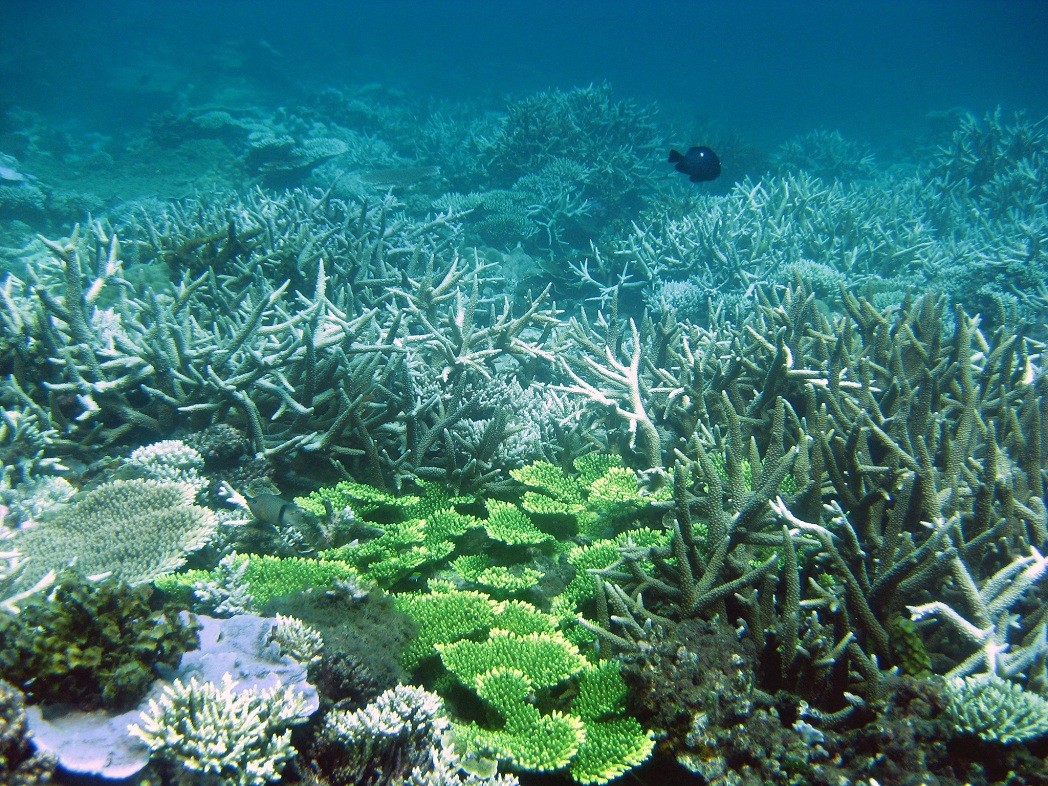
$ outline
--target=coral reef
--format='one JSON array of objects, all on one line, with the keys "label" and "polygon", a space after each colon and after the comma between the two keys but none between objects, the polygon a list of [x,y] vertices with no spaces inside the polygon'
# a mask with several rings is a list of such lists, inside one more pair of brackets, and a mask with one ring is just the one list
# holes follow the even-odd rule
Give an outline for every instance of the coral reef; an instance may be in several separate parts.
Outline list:
[{"label": "coral reef", "polygon": [[[396,221],[386,201],[359,211],[326,195],[297,193],[280,201],[259,196],[243,210],[248,226],[220,223],[213,233],[187,215],[175,214],[162,236],[151,223],[143,251],[183,270],[205,270],[194,278],[185,273],[169,292],[129,292],[122,282],[118,239],[95,227],[107,257],[98,277],[89,274],[79,233],[65,241],[49,243],[53,261],[36,275],[57,281],[54,296],[45,285],[13,283],[6,318],[24,342],[60,359],[41,381],[16,376],[7,382],[48,400],[47,425],[58,425],[82,446],[113,444],[137,430],[168,435],[175,428],[222,422],[247,429],[254,452],[287,460],[303,453],[351,470],[378,485],[398,487],[406,478],[422,475],[463,487],[497,476],[496,449],[510,434],[511,412],[478,405],[472,390],[520,373],[535,353],[524,332],[538,336],[555,320],[543,292],[519,314],[505,298],[500,304],[480,299],[485,268],[455,256],[447,263],[438,260],[456,231],[452,216],[442,215],[422,226]],[[257,264],[279,276],[280,266],[288,264],[309,295],[291,296],[288,282],[275,286],[252,272]],[[237,286],[219,285],[209,266],[221,263],[241,269]],[[328,275],[320,257],[348,256],[362,261]],[[320,221],[328,226],[305,245],[296,227]],[[455,430],[473,422],[483,423],[479,440],[458,436]],[[286,257],[274,246],[287,243]]]},{"label": "coral reef", "polygon": [[[131,778],[156,754],[150,777],[184,783],[505,784],[544,778],[603,784],[669,758],[705,784],[996,784],[1043,781],[1048,680],[1048,378],[1043,371],[1048,324],[1046,126],[1016,115],[961,116],[939,149],[890,163],[832,129],[795,137],[769,157],[712,125],[670,128],[659,114],[600,85],[519,96],[497,107],[414,101],[381,86],[326,88],[278,108],[177,98],[133,144],[165,166],[207,160],[207,174],[148,180],[147,194],[199,194],[171,201],[67,193],[47,185],[59,164],[75,172],[105,166],[121,195],[132,181],[114,139],[80,140],[53,130],[54,153],[32,128],[2,136],[19,158],[0,157],[5,277],[0,287],[0,576],[2,673],[28,692],[27,720],[41,753],[31,759],[16,694],[0,742],[0,763],[26,782],[45,778],[50,754],[65,775]],[[726,177],[701,190],[665,176],[665,140],[698,134],[724,155]],[[197,651],[188,619],[149,604],[150,584],[205,617]],[[58,707],[57,699],[127,708],[148,691],[139,709],[121,713]],[[102,582],[90,592],[59,572],[70,566]],[[56,228],[89,209],[96,218],[60,239]]]},{"label": "coral reef", "polygon": [[1032,122],[1019,112],[1007,121],[999,109],[980,118],[966,112],[948,143],[940,149],[929,164],[929,222],[935,227],[954,260],[949,272],[953,280],[951,291],[962,297],[967,309],[980,312],[998,322],[1011,302],[1020,321],[1043,325],[1045,312],[1035,297],[1048,269],[1048,177],[1048,132],[1042,122]]},{"label": "coral reef", "polygon": [[817,309],[811,292],[796,286],[762,304],[754,320],[738,328],[724,323],[716,330],[624,326],[603,341],[579,321],[570,334],[577,348],[559,354],[576,382],[571,389],[598,403],[649,465],[659,467],[670,445],[674,455],[672,537],[667,545],[621,547],[619,559],[596,572],[605,581],[603,624],[587,625],[612,649],[637,650],[667,619],[720,619],[761,653],[753,662],[763,691],[791,690],[826,713],[848,715],[884,696],[885,670],[898,661],[896,617],[913,615],[935,672],[965,674],[982,671],[1042,686],[1045,664],[1042,559],[1034,546],[1046,541],[1043,378],[1022,339],[999,328],[987,336],[960,307],[949,317],[941,302],[929,296],[889,312],[842,292],[847,312],[832,322]]},{"label": "coral reef", "polygon": [[192,504],[197,490],[191,485],[145,479],[111,480],[50,513],[45,520],[24,526],[13,534],[8,542],[26,558],[25,565],[10,583],[12,591],[30,587],[51,572],[73,564],[80,573],[89,576],[110,575],[133,584],[146,582],[175,570],[185,562],[186,555],[204,546],[213,534],[217,521],[211,510]]},{"label": "coral reef", "polygon": [[35,786],[50,783],[55,764],[54,757],[35,751],[28,735],[23,697],[17,689],[0,679],[0,781],[9,786]]},{"label": "coral reef", "polygon": [[16,617],[0,615],[0,676],[23,689],[33,702],[64,702],[89,710],[98,707],[124,709],[138,702],[156,678],[158,666],[176,667],[185,652],[198,646],[196,624],[182,619],[177,609],[154,610],[149,606],[150,589],[145,586],[134,588],[112,578],[95,584],[68,572],[61,574],[46,598],[35,597],[23,606]]},{"label": "coral reef", "polygon": [[227,672],[220,683],[200,682],[193,678],[184,683],[179,680],[165,687],[160,697],[151,700],[139,723],[129,727],[130,733],[142,741],[155,753],[186,771],[194,773],[194,783],[260,786],[278,780],[285,765],[296,753],[291,743],[291,726],[305,721],[308,714],[306,701],[291,687],[263,690],[252,688],[236,691],[234,679]]}]

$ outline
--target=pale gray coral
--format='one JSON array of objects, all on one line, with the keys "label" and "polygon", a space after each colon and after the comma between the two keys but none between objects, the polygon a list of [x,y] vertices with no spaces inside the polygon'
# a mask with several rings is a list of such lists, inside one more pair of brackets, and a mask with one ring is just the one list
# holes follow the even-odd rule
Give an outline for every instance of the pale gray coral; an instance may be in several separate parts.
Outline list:
[{"label": "pale gray coral", "polygon": [[255,132],[249,136],[249,149],[245,157],[245,167],[259,175],[268,184],[281,186],[296,185],[315,168],[326,161],[346,153],[349,148],[345,141],[332,138],[313,138],[298,140],[289,135],[273,135],[267,132]]},{"label": "pale gray coral", "polygon": [[977,735],[985,741],[1007,744],[1025,741],[1048,734],[1048,699],[1000,677],[984,674],[949,681],[949,702],[944,713],[959,732]]},{"label": "pale gray coral", "polygon": [[18,483],[28,482],[66,469],[55,452],[71,447],[71,443],[62,436],[47,409],[35,402],[22,388],[13,375],[0,382],[0,490],[7,489]]},{"label": "pale gray coral", "polygon": [[465,771],[450,739],[450,724],[444,714],[443,702],[439,696],[416,686],[398,685],[387,690],[366,706],[355,711],[333,710],[325,717],[320,733],[323,743],[338,761],[339,783],[399,784],[405,786],[515,786],[518,780],[513,776],[491,773],[485,778]]},{"label": "pale gray coral", "polygon": [[195,677],[186,682],[179,680],[165,687],[161,696],[150,701],[139,723],[129,727],[130,733],[142,741],[154,752],[183,769],[199,774],[200,783],[228,786],[261,786],[279,779],[286,763],[298,755],[291,743],[291,726],[304,722],[309,715],[307,701],[291,686],[285,688],[236,690],[236,682],[228,672],[219,684],[198,681]]},{"label": "pale gray coral", "polygon": [[320,631],[313,627],[292,616],[277,614],[275,618],[275,624],[270,634],[270,640],[276,643],[281,653],[289,656],[302,663],[308,664],[319,661],[324,645],[324,641]]},{"label": "pale gray coral", "polygon": [[1044,122],[1032,122],[1020,113],[1007,119],[1000,108],[980,118],[970,114],[963,116],[949,143],[941,148],[931,161],[923,200],[928,224],[948,253],[949,265],[942,270],[942,286],[960,298],[972,312],[980,311],[989,318],[999,319],[1003,299],[1018,296],[1021,319],[1033,321],[1041,316],[1036,305],[1028,300],[1048,277],[1048,132]]},{"label": "pale gray coral", "polygon": [[187,554],[202,547],[212,535],[216,522],[211,510],[193,504],[194,489],[181,484],[139,479],[110,481],[89,492],[42,521],[17,531],[9,543],[26,557],[26,565],[15,579],[12,590],[26,589],[49,573],[73,564],[80,573],[88,576],[108,574],[133,584],[145,582],[175,570],[183,564]]},{"label": "pale gray coral", "polygon": [[667,278],[689,281],[706,291],[715,304],[750,296],[759,285],[785,285],[793,281],[795,267],[801,270],[812,260],[831,267],[854,288],[884,278],[896,282],[897,288],[934,279],[949,260],[948,250],[933,242],[922,222],[924,190],[914,181],[888,191],[881,183],[829,183],[800,171],[756,182],[740,181],[728,194],[699,197],[700,205],[679,216],[661,207],[634,225],[634,232],[619,242],[613,266],[598,256],[590,267],[593,279],[608,280],[624,265],[629,276],[645,283]]},{"label": "pale gray coral", "polygon": [[77,490],[69,481],[59,476],[45,475],[31,479],[12,488],[5,489],[0,483],[0,498],[7,507],[9,519],[3,522],[9,526],[18,524],[22,522],[39,520],[51,511],[68,502],[73,498]]},{"label": "pale gray coral", "polygon": [[200,474],[204,465],[204,459],[196,449],[179,440],[164,440],[139,447],[132,451],[125,463],[143,477],[163,482],[173,482],[190,486],[199,494],[207,485],[207,480]]},{"label": "pale gray coral", "polygon": [[828,180],[854,180],[860,178],[871,178],[879,172],[869,145],[853,140],[847,139],[837,130],[818,129],[784,143],[775,154],[774,159],[779,174],[801,171]]},{"label": "pale gray coral", "polygon": [[235,554],[228,554],[220,560],[213,573],[214,577],[194,582],[193,593],[199,608],[217,617],[227,617],[245,613],[251,610],[253,600],[244,576],[249,564],[249,560],[241,559]]},{"label": "pale gray coral", "polygon": [[701,285],[697,280],[668,280],[656,279],[650,289],[645,292],[645,302],[653,312],[661,314],[670,312],[679,320],[699,323],[705,320],[710,299],[715,293]]},{"label": "pale gray coral", "polygon": [[[506,296],[490,301],[480,294],[495,287],[492,274],[477,258],[462,259],[451,249],[459,231],[453,216],[443,215],[418,225],[396,217],[391,198],[356,209],[330,196],[298,191],[273,199],[257,193],[232,214],[170,212],[139,227],[148,239],[133,246],[140,259],[159,258],[184,270],[207,265],[196,279],[186,275],[168,292],[132,288],[121,275],[120,245],[102,226],[94,227],[106,260],[94,271],[85,262],[88,249],[78,236],[48,245],[53,259],[36,267],[32,298],[22,302],[8,298],[6,320],[19,323],[33,344],[28,361],[45,352],[52,360],[45,380],[16,380],[34,387],[26,393],[77,442],[77,452],[123,440],[135,429],[168,435],[181,424],[190,428],[221,422],[245,429],[255,452],[266,457],[313,454],[374,484],[397,487],[410,476],[442,477],[458,485],[484,479],[467,466],[468,454],[443,451],[442,434],[457,421],[485,418],[463,395],[471,382],[501,374],[519,374],[556,318],[543,291],[518,314]],[[222,264],[239,284],[219,283],[209,270]],[[321,259],[358,259],[328,273]],[[269,283],[269,275],[289,278],[277,288]],[[116,317],[99,321],[102,310]]]},{"label": "pale gray coral", "polygon": [[[950,678],[964,678],[978,672],[996,676],[1018,679],[1030,674],[1043,683],[1045,664],[1048,660],[1048,644],[1043,621],[1033,635],[1021,636],[1015,632],[1023,630],[1017,622],[1021,615],[1016,612],[1025,593],[1033,592],[1048,572],[1048,560],[1031,546],[1029,555],[1016,555],[994,574],[977,580],[963,560],[955,552],[939,558],[949,565],[956,581],[962,590],[963,603],[948,604],[940,600],[908,607],[912,620],[937,619],[946,624],[962,637],[973,651],[946,674]],[[938,521],[934,526],[943,529],[956,525],[956,521]],[[963,614],[955,606],[963,608]]]},{"label": "pale gray coral", "polygon": [[47,197],[43,190],[36,184],[28,182],[14,183],[0,182],[0,218],[28,220],[40,218],[47,210]]},{"label": "pale gray coral", "polygon": [[[979,318],[930,295],[883,310],[845,290],[840,295],[845,314],[833,314],[801,283],[782,291],[760,288],[758,305],[740,326],[723,314],[708,328],[684,324],[577,319],[552,358],[575,384],[564,388],[586,398],[613,438],[635,450],[644,467],[662,468],[669,457],[675,464],[671,547],[621,550],[621,562],[607,569],[605,635],[618,646],[636,649],[667,606],[682,616],[705,616],[702,606],[731,594],[738,634],[766,648],[765,632],[773,629],[783,676],[799,696],[813,690],[824,701],[828,671],[846,668],[861,676],[862,695],[868,702],[882,695],[885,667],[921,665],[898,646],[911,641],[941,671],[960,676],[987,670],[1041,691],[1047,683],[1048,644],[1043,609],[1048,563],[1040,552],[1048,534],[1045,494],[1045,381],[1036,358],[1041,346],[1006,328],[985,331]],[[921,620],[919,631],[908,635],[897,623],[908,611]]]}]

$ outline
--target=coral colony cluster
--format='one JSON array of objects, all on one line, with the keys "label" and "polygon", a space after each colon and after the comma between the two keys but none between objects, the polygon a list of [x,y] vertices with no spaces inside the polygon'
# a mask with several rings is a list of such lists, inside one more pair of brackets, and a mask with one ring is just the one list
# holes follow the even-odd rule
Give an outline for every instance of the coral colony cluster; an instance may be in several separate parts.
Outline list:
[{"label": "coral colony cluster", "polygon": [[1043,372],[1048,295],[1048,128],[1019,116],[954,117],[952,131],[887,171],[865,146],[819,130],[766,154],[709,129],[688,130],[718,150],[726,172],[713,187],[676,177],[665,159],[673,140],[659,113],[597,86],[529,95],[490,113],[416,107],[378,91],[324,92],[295,112],[206,107],[157,117],[137,145],[165,164],[212,155],[211,189],[184,198],[103,205],[88,185],[77,198],[50,186],[30,117],[7,135],[0,212],[7,220],[0,300],[0,435],[2,522],[0,604],[0,781],[28,785],[88,776],[119,783],[350,786],[603,782],[724,784],[1019,784],[1048,782],[1048,376]]}]

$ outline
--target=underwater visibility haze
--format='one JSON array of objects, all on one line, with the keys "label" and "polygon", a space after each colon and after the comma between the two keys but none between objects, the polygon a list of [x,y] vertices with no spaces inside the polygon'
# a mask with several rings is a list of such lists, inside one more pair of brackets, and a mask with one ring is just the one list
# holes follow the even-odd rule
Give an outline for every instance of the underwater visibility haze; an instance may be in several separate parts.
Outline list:
[{"label": "underwater visibility haze", "polygon": [[0,0],[0,784],[407,786],[602,784],[938,786],[1048,784],[1048,89],[1048,5],[1040,2],[309,2]]}]

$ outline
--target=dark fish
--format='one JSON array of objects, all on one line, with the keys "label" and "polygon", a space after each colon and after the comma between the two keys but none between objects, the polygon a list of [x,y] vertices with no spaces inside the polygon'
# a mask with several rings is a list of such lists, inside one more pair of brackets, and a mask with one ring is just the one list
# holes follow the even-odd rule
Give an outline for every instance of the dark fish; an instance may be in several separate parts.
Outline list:
[{"label": "dark fish", "polygon": [[258,521],[274,527],[280,525],[293,527],[297,529],[305,529],[312,523],[310,514],[295,504],[273,494],[260,494],[247,499],[248,508]]},{"label": "dark fish", "polygon": [[716,179],[721,173],[721,164],[718,156],[711,148],[704,146],[691,146],[684,155],[675,149],[671,149],[667,160],[674,164],[677,171],[688,175],[691,182],[706,182]]},{"label": "dark fish", "polygon": [[331,546],[331,534],[328,526],[331,520],[331,512],[327,504],[328,514],[326,521],[322,521],[308,511],[276,495],[266,493],[246,498],[248,508],[261,526],[275,533],[290,544],[297,539],[299,543],[296,547],[303,554],[311,554],[318,548],[325,548]]}]

